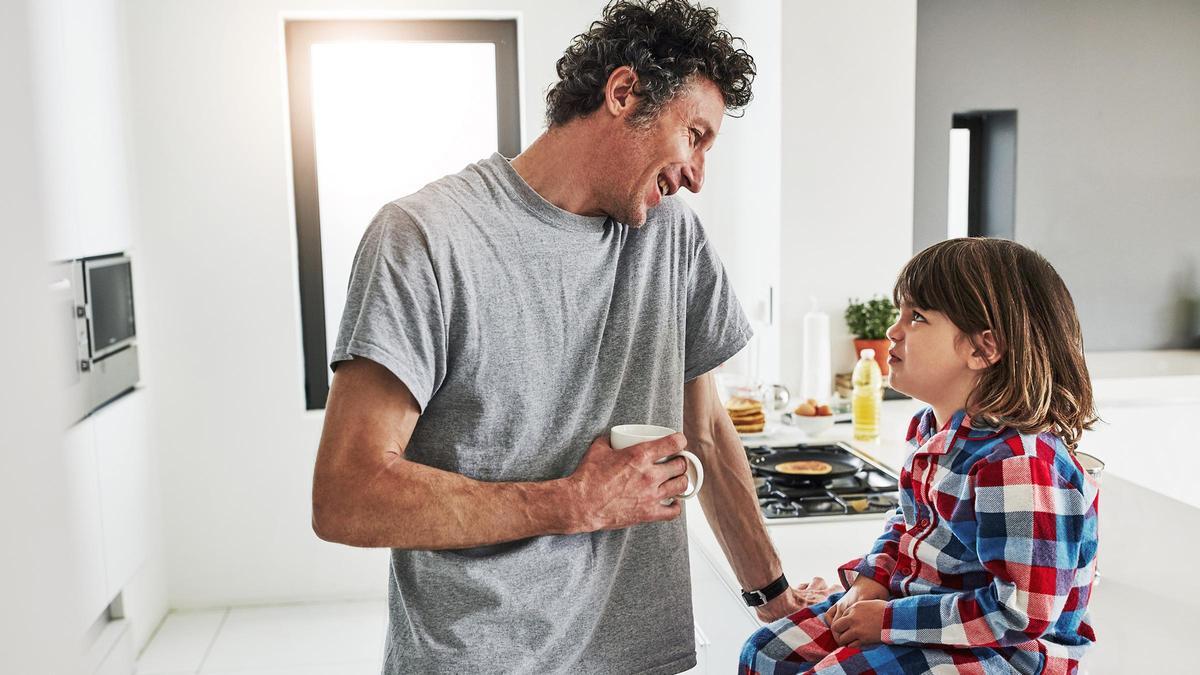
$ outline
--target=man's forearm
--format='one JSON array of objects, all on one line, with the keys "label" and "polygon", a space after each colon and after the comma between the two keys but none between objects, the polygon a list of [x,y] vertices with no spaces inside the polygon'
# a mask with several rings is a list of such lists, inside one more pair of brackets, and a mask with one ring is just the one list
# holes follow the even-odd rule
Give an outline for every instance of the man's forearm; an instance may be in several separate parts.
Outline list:
[{"label": "man's forearm", "polygon": [[354,546],[433,550],[466,548],[496,544],[540,535],[569,533],[574,530],[570,486],[566,480],[513,483],[487,483],[412,462],[396,454],[363,484],[339,485],[325,481],[314,482],[322,487],[314,493],[313,525],[318,535],[327,540]]},{"label": "man's forearm", "polygon": [[759,589],[775,580],[782,572],[781,564],[762,521],[744,448],[732,424],[722,409],[718,415],[710,416],[711,423],[703,428],[689,430],[689,447],[700,456],[705,466],[705,482],[699,497],[708,522],[744,589]]}]

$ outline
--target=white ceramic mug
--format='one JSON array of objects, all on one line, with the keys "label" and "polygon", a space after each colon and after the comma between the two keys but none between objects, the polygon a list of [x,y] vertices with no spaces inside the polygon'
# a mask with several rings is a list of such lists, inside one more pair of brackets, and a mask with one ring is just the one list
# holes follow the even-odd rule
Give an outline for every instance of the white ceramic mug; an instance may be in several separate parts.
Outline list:
[{"label": "white ceramic mug", "polygon": [[[660,439],[675,433],[676,430],[666,427],[651,425],[620,425],[613,427],[610,431],[610,444],[614,449],[621,450],[640,443]],[[689,499],[697,495],[704,481],[704,472],[702,464],[696,455],[686,450],[663,458],[657,463],[662,463],[677,457],[683,457],[687,462],[688,466],[687,470],[688,488],[677,497],[684,499]],[[669,505],[674,502],[674,498],[669,498],[661,501],[665,505]]]}]

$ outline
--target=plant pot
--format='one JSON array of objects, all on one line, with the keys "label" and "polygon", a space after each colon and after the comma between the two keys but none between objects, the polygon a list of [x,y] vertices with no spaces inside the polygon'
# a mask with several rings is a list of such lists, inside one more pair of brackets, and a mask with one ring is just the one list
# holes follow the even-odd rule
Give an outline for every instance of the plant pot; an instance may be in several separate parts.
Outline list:
[{"label": "plant pot", "polygon": [[856,358],[861,356],[862,349],[873,349],[875,353],[874,357],[880,368],[881,374],[885,377],[889,376],[890,370],[887,362],[890,345],[890,340],[886,339],[854,339],[854,345]]}]

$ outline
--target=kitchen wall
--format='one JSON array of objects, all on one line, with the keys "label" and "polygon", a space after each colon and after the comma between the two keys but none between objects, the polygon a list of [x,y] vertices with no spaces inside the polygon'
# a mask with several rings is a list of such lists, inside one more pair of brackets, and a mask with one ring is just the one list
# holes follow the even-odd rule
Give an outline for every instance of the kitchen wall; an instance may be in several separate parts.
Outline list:
[{"label": "kitchen wall", "polygon": [[1200,4],[1188,0],[1135,3],[1107,0],[1086,3],[994,0],[965,3],[948,0],[920,0],[917,31],[915,216],[914,247],[918,249],[945,237],[948,137],[953,112],[986,109],[1017,109],[1016,213],[1015,238],[1043,252],[1073,290],[1088,350],[1155,349],[1200,345],[1200,172],[1200,131],[1195,123],[1200,104]]},{"label": "kitchen wall", "polygon": [[80,580],[69,572],[69,556],[74,528],[66,510],[69,499],[65,465],[59,444],[56,383],[45,376],[52,370],[51,323],[46,295],[45,241],[43,235],[45,216],[37,170],[40,160],[32,134],[37,113],[34,103],[31,55],[33,43],[28,6],[22,2],[4,3],[0,31],[0,81],[6,105],[0,106],[0,201],[4,206],[0,228],[0,249],[5,255],[0,270],[0,313],[5,330],[0,330],[0,352],[6,355],[4,386],[0,388],[0,532],[5,535],[0,558],[0,588],[6,607],[0,615],[0,673],[75,672],[74,652],[80,637],[63,629],[61,616],[76,612]]},{"label": "kitchen wall", "polygon": [[[315,539],[309,524],[311,475],[323,414],[304,410],[282,35],[282,16],[464,16],[519,14],[523,70],[523,141],[528,145],[542,129],[544,88],[554,81],[554,64],[571,38],[597,17],[602,3],[531,0],[362,2],[348,15],[337,1],[176,1],[126,0],[124,5],[131,84],[130,105],[145,275],[155,282],[146,290],[155,315],[148,317],[158,348],[146,356],[156,388],[155,438],[161,457],[170,605],[182,607],[381,595],[386,587],[386,552],[334,546]],[[727,120],[709,165],[710,177],[696,206],[730,269],[740,296],[760,317],[771,273],[771,234],[779,204],[777,139],[779,63],[778,3],[727,3],[735,31],[765,43],[759,58],[763,73],[752,118]]]},{"label": "kitchen wall", "polygon": [[889,295],[896,275],[912,252],[913,125],[916,1],[853,0],[842,2],[803,0],[786,2],[783,7],[782,191],[781,276],[783,281],[782,372],[784,382],[797,388],[801,380],[803,317],[815,297],[818,307],[830,315],[834,372],[848,372],[856,357],[842,316],[849,297],[866,297],[878,293]]}]

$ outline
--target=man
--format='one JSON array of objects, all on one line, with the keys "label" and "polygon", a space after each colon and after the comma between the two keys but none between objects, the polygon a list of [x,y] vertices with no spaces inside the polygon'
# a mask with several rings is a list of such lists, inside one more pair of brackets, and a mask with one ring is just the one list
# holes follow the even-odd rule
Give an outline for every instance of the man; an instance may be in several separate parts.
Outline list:
[{"label": "man", "polygon": [[[680,189],[701,190],[706,152],[715,140],[726,110],[738,110],[750,101],[754,62],[716,22],[716,12],[676,0],[611,4],[588,32],[577,37],[557,65],[561,80],[547,93],[549,129],[511,163],[497,154],[383,207],[360,242],[332,365],[335,369],[314,478],[313,525],[319,537],[348,545],[392,548],[386,673],[480,672],[677,673],[695,665],[686,530],[678,495],[686,489],[684,459],[655,463],[686,447],[701,457],[708,477],[698,498],[744,589],[765,591],[758,615],[768,621],[805,607],[814,589],[788,587],[760,518],[743,449],[708,372],[744,347],[752,332],[696,216],[672,195]],[[616,452],[608,443],[607,428],[624,422],[668,426],[685,432]]]}]

